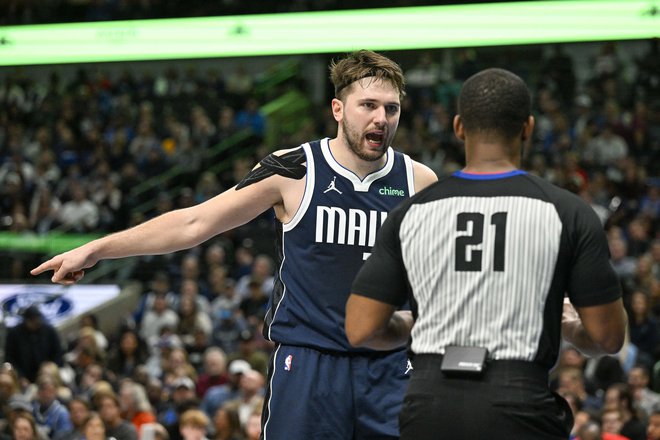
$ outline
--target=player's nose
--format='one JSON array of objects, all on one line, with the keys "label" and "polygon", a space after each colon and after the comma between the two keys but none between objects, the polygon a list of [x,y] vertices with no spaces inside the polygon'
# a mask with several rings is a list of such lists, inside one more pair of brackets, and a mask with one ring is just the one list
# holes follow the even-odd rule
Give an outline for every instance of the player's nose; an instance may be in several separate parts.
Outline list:
[{"label": "player's nose", "polygon": [[383,106],[379,106],[378,108],[374,110],[373,115],[374,122],[377,126],[382,127],[386,125],[387,121],[387,114],[385,109]]}]

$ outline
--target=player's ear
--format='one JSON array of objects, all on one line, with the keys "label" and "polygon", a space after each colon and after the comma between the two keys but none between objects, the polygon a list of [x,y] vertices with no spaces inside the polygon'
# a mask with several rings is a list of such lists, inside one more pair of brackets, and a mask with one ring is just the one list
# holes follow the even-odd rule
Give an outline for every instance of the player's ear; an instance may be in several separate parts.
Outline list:
[{"label": "player's ear", "polygon": [[344,104],[341,100],[337,98],[333,98],[331,105],[333,116],[336,121],[339,122],[343,119],[343,108]]},{"label": "player's ear", "polygon": [[457,138],[462,141],[465,141],[465,137],[464,126],[461,118],[458,114],[454,116],[453,124],[454,132]]}]

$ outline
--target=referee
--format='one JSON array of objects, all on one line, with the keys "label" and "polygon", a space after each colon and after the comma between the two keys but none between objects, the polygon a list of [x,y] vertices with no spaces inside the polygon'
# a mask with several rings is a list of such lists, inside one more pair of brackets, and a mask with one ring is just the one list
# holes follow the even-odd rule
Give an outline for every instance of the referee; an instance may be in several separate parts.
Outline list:
[{"label": "referee", "polygon": [[[383,349],[405,344],[411,336],[413,372],[400,418],[402,439],[512,439],[521,440],[568,439],[573,419],[566,401],[548,389],[548,370],[555,364],[562,337],[588,355],[618,352],[623,342],[627,319],[622,304],[619,282],[611,266],[605,234],[594,211],[578,197],[518,168],[523,144],[532,135],[534,124],[529,90],[519,77],[504,69],[487,69],[472,76],[463,85],[454,122],[455,133],[465,144],[467,162],[465,168],[427,188],[392,211],[379,233],[374,251],[355,279],[346,312],[346,333],[352,345]],[[392,314],[410,298],[413,315]]]}]

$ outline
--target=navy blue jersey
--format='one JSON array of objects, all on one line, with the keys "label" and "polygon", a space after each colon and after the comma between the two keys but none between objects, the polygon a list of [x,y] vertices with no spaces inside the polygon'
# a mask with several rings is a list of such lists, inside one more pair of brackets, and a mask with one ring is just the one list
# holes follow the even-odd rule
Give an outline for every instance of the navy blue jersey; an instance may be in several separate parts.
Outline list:
[{"label": "navy blue jersey", "polygon": [[329,148],[329,138],[301,145],[306,155],[307,170],[305,191],[300,205],[294,217],[286,224],[278,224],[278,248],[280,260],[278,275],[266,320],[265,337],[281,344],[305,346],[323,350],[341,351],[366,351],[351,347],[346,338],[344,329],[345,307],[353,278],[371,252],[377,232],[390,210],[414,193],[414,184],[411,158],[388,147],[385,166],[362,179],[336,162]]}]

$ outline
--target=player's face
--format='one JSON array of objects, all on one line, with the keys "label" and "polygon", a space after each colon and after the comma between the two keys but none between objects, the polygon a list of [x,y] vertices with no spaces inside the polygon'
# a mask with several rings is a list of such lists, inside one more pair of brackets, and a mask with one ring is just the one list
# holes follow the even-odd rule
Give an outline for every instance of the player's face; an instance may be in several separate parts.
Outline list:
[{"label": "player's face", "polygon": [[383,156],[391,142],[398,126],[400,114],[400,102],[398,90],[388,81],[375,80],[371,78],[364,78],[352,84],[344,98],[340,120],[340,133],[343,137],[343,140],[355,155],[366,161],[377,161]]}]

